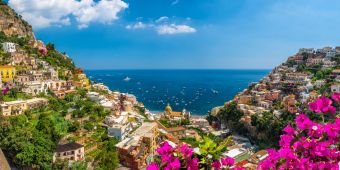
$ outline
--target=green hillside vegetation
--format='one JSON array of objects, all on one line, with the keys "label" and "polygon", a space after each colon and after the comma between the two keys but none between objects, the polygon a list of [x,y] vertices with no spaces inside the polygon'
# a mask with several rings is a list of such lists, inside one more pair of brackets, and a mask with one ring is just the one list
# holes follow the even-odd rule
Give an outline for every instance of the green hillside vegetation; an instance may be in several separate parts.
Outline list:
[{"label": "green hillside vegetation", "polygon": [[[18,166],[22,168],[27,168],[31,167],[37,169],[58,169],[66,165],[59,163],[55,165],[51,165],[53,152],[60,140],[70,133],[76,133],[80,131],[86,131],[86,133],[91,134],[90,138],[94,143],[98,144],[101,149],[85,157],[89,160],[94,160],[97,164],[98,169],[105,169],[118,166],[118,157],[114,146],[117,140],[108,137],[106,129],[100,125],[103,120],[109,113],[100,106],[87,98],[84,94],[85,90],[79,90],[76,93],[68,95],[64,101],[51,96],[42,96],[49,99],[49,105],[41,108],[28,111],[25,114],[14,117],[4,117],[0,118],[0,147],[4,149],[8,154],[13,162]],[[76,140],[79,136],[75,136],[69,140]]]}]

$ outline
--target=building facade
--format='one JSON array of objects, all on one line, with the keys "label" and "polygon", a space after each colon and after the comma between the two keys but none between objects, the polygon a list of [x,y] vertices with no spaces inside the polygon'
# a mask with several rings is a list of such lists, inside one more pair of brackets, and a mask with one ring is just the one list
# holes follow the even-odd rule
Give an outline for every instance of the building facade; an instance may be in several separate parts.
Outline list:
[{"label": "building facade", "polygon": [[8,83],[6,82],[11,82],[15,79],[16,75],[16,68],[14,66],[4,65],[2,66],[0,66],[0,73],[2,81],[3,82]]},{"label": "building facade", "polygon": [[84,160],[85,156],[84,146],[80,144],[73,142],[72,143],[62,144],[63,145],[58,145],[53,155],[53,162],[55,162],[58,160],[66,160],[71,162],[76,161],[80,161]]}]

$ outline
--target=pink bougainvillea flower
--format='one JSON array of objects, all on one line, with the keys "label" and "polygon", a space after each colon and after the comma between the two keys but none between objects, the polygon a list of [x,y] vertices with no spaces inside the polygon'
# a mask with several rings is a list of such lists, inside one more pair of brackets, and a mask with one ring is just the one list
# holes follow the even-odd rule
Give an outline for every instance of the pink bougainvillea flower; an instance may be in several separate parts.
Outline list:
[{"label": "pink bougainvillea flower", "polygon": [[9,87],[6,87],[6,88],[2,90],[2,95],[6,95],[9,91],[10,90]]},{"label": "pink bougainvillea flower", "polygon": [[299,114],[295,119],[297,126],[300,130],[304,130],[308,128],[312,125],[312,121],[305,115],[303,114]]},{"label": "pink bougainvillea flower", "polygon": [[179,158],[175,158],[175,159],[167,165],[170,166],[171,170],[178,170],[181,166],[181,164]]},{"label": "pink bougainvillea flower", "polygon": [[171,154],[164,154],[162,155],[161,156],[161,161],[165,163],[165,162],[169,162],[173,159],[173,155]]},{"label": "pink bougainvillea flower", "polygon": [[317,112],[321,112],[318,107],[317,103],[315,102],[310,102],[309,105],[309,110],[311,110]]},{"label": "pink bougainvillea flower", "polygon": [[275,167],[275,166],[278,161],[280,157],[277,151],[273,149],[267,149],[268,154],[269,156],[259,164],[258,169],[259,170],[267,170],[272,168]]},{"label": "pink bougainvillea flower", "polygon": [[229,157],[225,157],[227,158],[221,159],[221,161],[223,166],[227,166],[232,167],[230,166],[234,165],[234,159]]},{"label": "pink bougainvillea flower", "polygon": [[164,155],[172,152],[173,149],[172,146],[170,146],[168,142],[164,142],[164,144],[159,148],[155,150],[161,155]]},{"label": "pink bougainvillea flower", "polygon": [[213,168],[215,170],[220,170],[221,169],[221,165],[220,161],[215,161],[211,164],[211,168]]},{"label": "pink bougainvillea flower", "polygon": [[324,96],[323,96],[319,98],[314,102],[311,102],[309,105],[309,109],[313,111],[318,113],[322,112],[325,113],[329,113],[333,114],[335,111],[335,107],[331,106],[332,102],[333,101],[328,98]]},{"label": "pink bougainvillea flower", "polygon": [[313,137],[318,138],[322,136],[323,132],[323,128],[320,124],[314,123],[313,122],[308,131],[308,135]]},{"label": "pink bougainvillea flower", "polygon": [[332,98],[335,102],[339,103],[340,101],[340,93],[336,92],[332,94]]},{"label": "pink bougainvillea flower", "polygon": [[282,135],[281,134],[279,143],[282,148],[289,148],[290,146],[291,141],[295,138],[294,137],[290,135]]},{"label": "pink bougainvillea flower", "polygon": [[327,135],[329,139],[330,140],[334,142],[338,142],[339,138],[338,139],[340,127],[335,124],[329,123],[330,124],[326,124],[324,127],[324,131]]},{"label": "pink bougainvillea flower", "polygon": [[160,169],[157,164],[158,163],[152,163],[147,166],[146,170],[160,170]]},{"label": "pink bougainvillea flower", "polygon": [[193,158],[195,159],[189,159],[186,163],[186,168],[189,170],[199,170],[199,166],[198,162],[199,162],[198,158]]},{"label": "pink bougainvillea flower", "polygon": [[[259,164],[257,170],[265,170],[276,169],[280,170],[287,169],[295,169],[308,170],[310,169],[339,170],[340,164],[340,151],[338,145],[339,141],[340,123],[340,118],[335,118],[335,120],[330,120],[335,117],[332,117],[321,123],[314,122],[305,115],[300,113],[295,119],[296,124],[299,130],[295,129],[289,125],[283,130],[286,134],[280,136],[280,149],[276,151],[272,149],[268,150],[269,156]],[[310,109],[316,112],[331,113],[335,113],[335,108],[331,106],[332,102],[331,100],[325,97],[321,97],[315,102],[310,103]],[[336,101],[337,96],[332,98]]]},{"label": "pink bougainvillea flower", "polygon": [[187,144],[184,144],[179,147],[179,151],[181,152],[183,156],[189,158],[187,157],[191,157],[193,153],[193,149],[188,146]]},{"label": "pink bougainvillea flower", "polygon": [[298,132],[292,127],[288,124],[283,130],[287,135],[296,135]]}]

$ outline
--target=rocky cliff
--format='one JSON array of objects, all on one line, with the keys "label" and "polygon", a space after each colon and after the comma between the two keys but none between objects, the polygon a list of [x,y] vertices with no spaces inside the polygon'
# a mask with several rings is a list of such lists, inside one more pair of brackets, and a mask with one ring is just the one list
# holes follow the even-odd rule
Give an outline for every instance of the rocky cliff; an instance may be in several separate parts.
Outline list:
[{"label": "rocky cliff", "polygon": [[19,15],[12,9],[4,3],[2,2],[0,2],[0,30],[6,34],[8,36],[30,37],[34,40],[34,36],[31,25],[30,25],[25,21],[24,21],[20,15]]}]

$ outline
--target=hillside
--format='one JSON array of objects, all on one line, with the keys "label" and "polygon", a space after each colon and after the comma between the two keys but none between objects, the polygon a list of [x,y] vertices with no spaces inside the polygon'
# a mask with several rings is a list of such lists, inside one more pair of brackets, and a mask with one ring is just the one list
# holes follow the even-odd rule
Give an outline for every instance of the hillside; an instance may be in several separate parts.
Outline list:
[{"label": "hillside", "polygon": [[314,119],[320,119],[320,116],[317,116],[308,110],[308,104],[321,96],[329,97],[335,92],[339,92],[340,76],[340,47],[325,47],[320,49],[306,48],[302,48],[295,55],[288,57],[287,61],[276,67],[266,76],[257,83],[253,83],[246,89],[236,95],[232,101],[228,101],[225,106],[217,107],[212,110],[208,118],[211,123],[218,127],[225,127],[230,129],[237,133],[247,136],[262,149],[273,147],[278,147],[278,142],[282,134],[281,130],[288,124],[294,121],[294,114],[301,112],[306,113]]},{"label": "hillside", "polygon": [[[57,161],[54,153],[62,148],[67,146],[80,147],[87,153],[91,153],[86,158],[104,169],[113,169],[105,167],[116,167],[118,162],[114,160],[117,156],[113,147],[116,140],[107,138],[106,129],[99,125],[109,112],[100,105],[87,97],[87,92],[91,84],[81,68],[76,68],[72,60],[64,53],[58,51],[53,43],[45,43],[36,39],[31,26],[25,21],[9,7],[1,1],[0,10],[0,70],[1,75],[0,88],[2,92],[0,95],[0,104],[1,108],[0,121],[0,147],[5,154],[11,164],[12,168],[27,169],[66,169],[68,165],[66,161]],[[83,169],[87,166],[84,161],[74,163],[73,168]],[[84,152],[82,157],[80,154],[76,159],[84,160]],[[114,161],[110,162],[102,161],[109,158]],[[97,148],[103,149],[102,153]],[[85,131],[87,135],[82,135]]]}]

